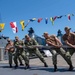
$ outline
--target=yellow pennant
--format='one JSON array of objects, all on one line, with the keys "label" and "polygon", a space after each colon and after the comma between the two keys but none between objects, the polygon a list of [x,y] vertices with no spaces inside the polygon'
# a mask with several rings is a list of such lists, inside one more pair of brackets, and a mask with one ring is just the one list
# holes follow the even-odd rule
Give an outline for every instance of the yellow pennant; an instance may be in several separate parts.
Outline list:
[{"label": "yellow pennant", "polygon": [[0,32],[4,29],[5,23],[0,23]]},{"label": "yellow pennant", "polygon": [[54,25],[54,21],[52,16],[50,19],[52,23],[52,25]]},{"label": "yellow pennant", "polygon": [[22,27],[22,31],[24,31],[25,25],[24,20],[20,21],[20,23]]}]

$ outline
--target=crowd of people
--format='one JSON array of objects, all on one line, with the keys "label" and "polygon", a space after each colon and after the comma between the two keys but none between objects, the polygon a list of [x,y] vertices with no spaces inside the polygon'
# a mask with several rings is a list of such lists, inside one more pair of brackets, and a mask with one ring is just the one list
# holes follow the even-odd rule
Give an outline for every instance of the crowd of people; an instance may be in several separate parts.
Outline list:
[{"label": "crowd of people", "polygon": [[[5,51],[5,53],[8,52],[9,60],[9,65],[11,69],[12,67],[12,58],[14,60],[15,68],[17,68],[19,66],[18,61],[20,64],[21,65],[25,65],[25,69],[31,68],[30,67],[28,54],[27,56],[27,52],[29,52],[30,56],[32,53],[36,54],[37,57],[44,63],[44,67],[48,67],[48,65],[45,60],[43,56],[39,50],[40,49],[35,46],[33,48],[33,45],[38,45],[37,41],[29,36],[30,35],[25,35],[25,41],[20,40],[18,36],[15,36],[15,40],[13,41],[12,42],[9,38],[7,41],[9,42],[6,44]],[[54,67],[54,70],[56,73],[57,69],[57,55],[60,54],[62,56],[69,66],[69,69],[67,70],[71,71],[75,68],[73,67],[71,57],[75,51],[75,33],[71,32],[70,29],[72,28],[66,27],[64,29],[65,33],[62,37],[63,40],[67,46],[69,46],[69,48],[67,48],[67,50],[66,51],[64,47],[63,49],[63,45],[59,39],[54,35],[49,35],[48,32],[44,32],[42,36],[45,38],[46,44],[48,44],[48,46],[52,46],[52,48],[50,48],[50,51],[52,55],[52,59]],[[22,63],[22,59],[23,59],[25,64]],[[26,47],[28,48],[23,48]],[[14,55],[14,59],[13,57]]]}]

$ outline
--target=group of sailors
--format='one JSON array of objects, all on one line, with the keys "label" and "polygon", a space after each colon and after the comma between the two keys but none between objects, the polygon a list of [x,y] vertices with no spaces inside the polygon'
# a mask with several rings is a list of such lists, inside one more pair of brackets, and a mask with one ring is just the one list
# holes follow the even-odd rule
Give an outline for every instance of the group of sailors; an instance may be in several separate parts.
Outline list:
[{"label": "group of sailors", "polygon": [[[40,49],[35,46],[36,44],[38,47],[38,44],[36,40],[32,38],[28,35],[25,35],[25,41],[20,40],[18,36],[15,36],[15,40],[13,41],[12,42],[9,38],[7,41],[9,42],[6,44],[5,51],[5,55],[7,51],[8,52],[9,60],[9,65],[11,69],[12,67],[12,59],[14,60],[15,68],[16,68],[19,66],[18,61],[20,64],[21,65],[25,65],[25,69],[26,69],[30,68],[29,60],[29,56],[27,54],[28,51],[31,56],[32,53],[36,54],[37,57],[44,63],[44,67],[48,67],[48,65],[45,60],[43,56],[39,50]],[[67,48],[67,50],[66,51],[64,47],[63,49],[63,45],[59,39],[54,35],[49,35],[48,32],[44,32],[42,36],[45,38],[46,44],[48,44],[48,46],[52,46],[52,48],[50,48],[50,51],[52,55],[52,59],[54,67],[54,71],[56,72],[58,68],[57,67],[57,55],[60,54],[62,56],[69,66],[69,69],[67,70],[71,71],[75,68],[73,67],[71,57],[75,51],[75,33],[74,33],[70,31],[72,29],[68,27],[65,27],[64,29],[65,33],[62,37],[63,40],[67,46],[69,46],[69,48]],[[25,64],[22,63],[22,59],[23,59]],[[24,46],[28,48],[23,48]],[[14,55],[14,59],[13,57]]]}]

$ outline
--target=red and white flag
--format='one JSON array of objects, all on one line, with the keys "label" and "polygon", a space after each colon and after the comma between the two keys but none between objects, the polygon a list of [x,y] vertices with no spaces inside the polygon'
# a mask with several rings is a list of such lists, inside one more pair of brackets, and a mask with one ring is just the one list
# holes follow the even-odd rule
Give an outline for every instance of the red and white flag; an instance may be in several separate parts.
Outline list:
[{"label": "red and white flag", "polygon": [[71,17],[70,16],[72,15],[68,14],[68,20],[71,20]]},{"label": "red and white flag", "polygon": [[16,22],[10,22],[10,25],[13,31],[13,33],[17,33],[18,31],[17,25]]}]

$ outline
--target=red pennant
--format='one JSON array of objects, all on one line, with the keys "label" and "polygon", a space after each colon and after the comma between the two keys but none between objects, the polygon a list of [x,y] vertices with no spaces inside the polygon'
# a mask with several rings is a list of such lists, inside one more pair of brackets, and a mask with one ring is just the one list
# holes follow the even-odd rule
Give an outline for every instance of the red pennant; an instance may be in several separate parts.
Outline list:
[{"label": "red pennant", "polygon": [[71,20],[70,14],[68,14],[68,20]]},{"label": "red pennant", "polygon": [[40,23],[42,19],[43,18],[39,18],[38,21],[38,23]]},{"label": "red pennant", "polygon": [[57,17],[56,15],[53,19],[53,21],[55,21]]}]

